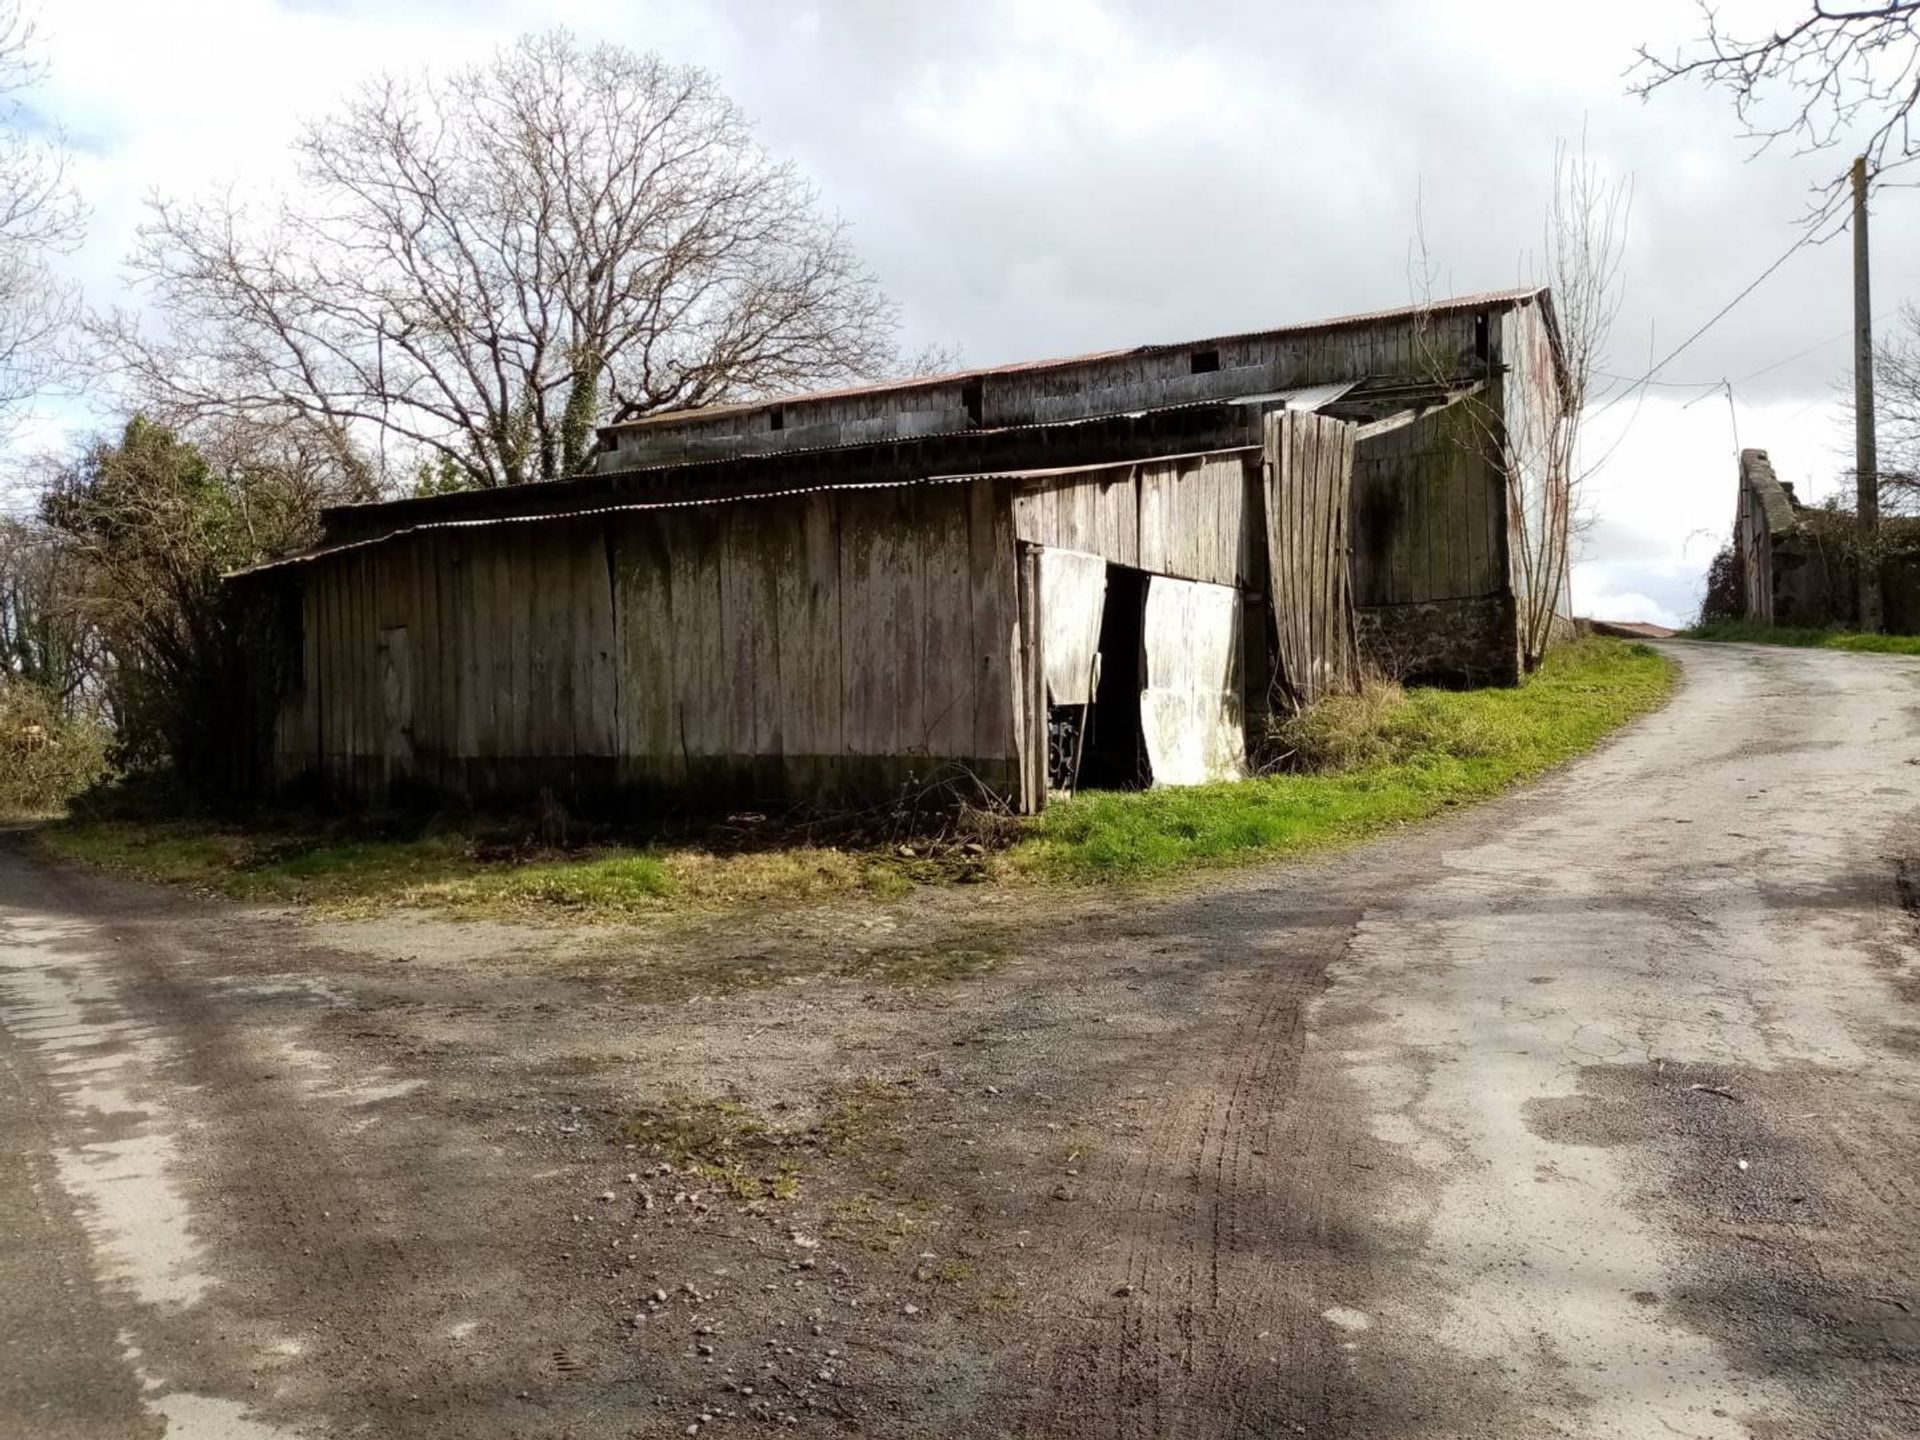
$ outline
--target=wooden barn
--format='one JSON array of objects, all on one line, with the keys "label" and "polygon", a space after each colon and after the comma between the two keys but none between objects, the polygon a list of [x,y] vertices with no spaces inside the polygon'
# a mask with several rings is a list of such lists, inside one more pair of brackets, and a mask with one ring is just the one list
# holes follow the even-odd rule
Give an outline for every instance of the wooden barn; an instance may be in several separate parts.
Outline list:
[{"label": "wooden barn", "polygon": [[366,800],[402,784],[503,801],[551,788],[582,807],[793,800],[851,805],[953,777],[1031,812],[1064,784],[1188,783],[1243,774],[1249,733],[1271,710],[1351,683],[1364,658],[1402,675],[1486,684],[1518,679],[1528,516],[1566,503],[1517,445],[1562,406],[1560,348],[1547,292],[1527,289],[1248,334],[639,419],[604,428],[594,472],[561,482],[336,509],[317,548],[234,578],[277,598],[296,663],[279,708],[272,771]]}]

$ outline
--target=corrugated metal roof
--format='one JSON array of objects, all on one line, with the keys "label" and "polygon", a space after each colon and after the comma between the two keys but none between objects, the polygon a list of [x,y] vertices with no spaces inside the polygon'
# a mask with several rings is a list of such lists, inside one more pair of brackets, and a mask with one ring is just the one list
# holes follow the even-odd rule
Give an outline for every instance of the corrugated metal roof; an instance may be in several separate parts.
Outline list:
[{"label": "corrugated metal roof", "polygon": [[931,481],[954,482],[996,479],[1030,480],[1079,476],[1222,456],[1258,453],[1262,447],[1256,445],[1230,447],[1168,455],[1151,456],[1057,467],[992,470],[926,477]]},{"label": "corrugated metal roof", "polygon": [[1465,310],[1517,306],[1546,295],[1546,287],[1525,287],[1463,295],[1425,303],[1178,342],[1159,343],[969,369],[950,373],[875,382],[655,414],[601,426],[601,431],[666,426],[764,410],[774,406],[797,405],[955,384],[977,379],[1070,367],[1099,361],[1146,356],[1269,338],[1280,338],[1407,319],[1423,314],[1453,314]]},{"label": "corrugated metal roof", "polygon": [[315,547],[226,573],[223,579],[233,579],[312,562],[338,554],[368,548],[429,531],[490,528],[499,526],[579,519],[614,514],[664,510],[706,508],[831,492],[906,488],[919,485],[966,483],[988,477],[973,475],[954,475],[883,481],[854,482],[782,489],[738,495],[624,503],[593,507],[572,508],[529,514],[426,521],[374,536]]},{"label": "corrugated metal roof", "polygon": [[1235,398],[1231,403],[1244,405],[1263,404],[1276,404],[1293,411],[1316,411],[1346,395],[1362,382],[1356,380],[1298,387]]},{"label": "corrugated metal roof", "polygon": [[227,573],[228,579],[294,566],[424,532],[479,528],[661,510],[707,508],[782,499],[822,493],[904,488],[920,485],[966,484],[993,479],[1036,479],[1080,475],[1219,456],[1257,453],[1259,446],[1243,446],[1060,467],[978,471],[882,481],[853,481],[722,496],[708,496],[662,501],[640,501],[546,511],[520,515],[425,521],[376,536],[314,547]]}]

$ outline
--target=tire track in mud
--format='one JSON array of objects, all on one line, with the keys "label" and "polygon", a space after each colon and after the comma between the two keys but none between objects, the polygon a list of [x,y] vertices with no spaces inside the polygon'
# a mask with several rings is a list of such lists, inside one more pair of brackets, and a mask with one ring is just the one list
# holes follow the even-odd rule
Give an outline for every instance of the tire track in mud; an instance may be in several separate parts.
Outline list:
[{"label": "tire track in mud", "polygon": [[1040,1369],[1046,1398],[1027,1433],[1146,1440],[1263,1435],[1287,1419],[1323,1434],[1328,1387],[1313,1380],[1327,1364],[1342,1364],[1321,1320],[1316,1256],[1292,1246],[1297,1238],[1320,1239],[1331,1137],[1319,1125],[1300,1123],[1299,1083],[1307,1036],[1306,1009],[1323,985],[1321,965],[1258,973],[1227,1016],[1202,1015],[1181,1055],[1204,1054],[1203,1067],[1179,1066],[1146,1118],[1140,1142],[1131,1146],[1113,1206],[1083,1218],[1065,1253],[1091,1253],[1096,1231],[1124,1227],[1125,1243],[1112,1270],[1088,1277],[1077,1323],[1066,1327]]}]

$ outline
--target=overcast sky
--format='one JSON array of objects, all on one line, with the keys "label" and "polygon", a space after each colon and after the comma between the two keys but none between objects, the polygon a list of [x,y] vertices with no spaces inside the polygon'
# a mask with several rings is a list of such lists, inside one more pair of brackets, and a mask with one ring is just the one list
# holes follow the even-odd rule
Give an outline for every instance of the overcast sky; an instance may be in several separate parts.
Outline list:
[{"label": "overcast sky", "polygon": [[[1556,137],[1586,135],[1590,154],[1636,186],[1625,304],[1608,369],[1635,376],[1705,320],[1792,244],[1813,183],[1844,167],[1845,154],[1750,156],[1723,96],[1673,89],[1644,104],[1625,94],[1635,44],[1671,51],[1701,28],[1683,0],[1416,0],[1329,4],[1041,0],[932,5],[900,0],[675,0],[45,0],[41,23],[52,74],[35,103],[68,129],[94,222],[75,265],[96,305],[121,299],[121,266],[148,195],[273,184],[287,177],[292,132],[369,72],[472,60],[524,31],[556,24],[711,69],[757,122],[763,143],[804,166],[904,315],[907,349],[939,341],[981,364],[1253,328],[1406,302],[1416,201],[1445,292],[1481,290],[1523,281],[1539,241]],[[1581,613],[1679,622],[1694,610],[1702,570],[1732,516],[1734,440],[1770,449],[1779,474],[1816,499],[1838,488],[1851,436],[1833,398],[1848,372],[1849,254],[1845,240],[1806,249],[1661,375],[1668,382],[1734,381],[1737,416],[1720,393],[1664,386],[1601,417],[1590,443],[1607,458],[1587,497],[1597,518],[1575,576]],[[1920,280],[1911,228],[1920,192],[1896,189],[1876,203],[1876,312],[1891,317]],[[1755,29],[1805,3],[1724,0],[1722,17]]]}]

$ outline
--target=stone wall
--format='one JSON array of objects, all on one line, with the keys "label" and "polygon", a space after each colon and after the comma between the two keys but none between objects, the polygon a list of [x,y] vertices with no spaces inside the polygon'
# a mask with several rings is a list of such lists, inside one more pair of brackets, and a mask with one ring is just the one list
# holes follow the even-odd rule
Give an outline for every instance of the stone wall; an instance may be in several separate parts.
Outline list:
[{"label": "stone wall", "polygon": [[1514,601],[1510,595],[1483,596],[1359,608],[1356,613],[1359,647],[1364,666],[1401,681],[1469,686],[1517,684],[1520,671]]}]

